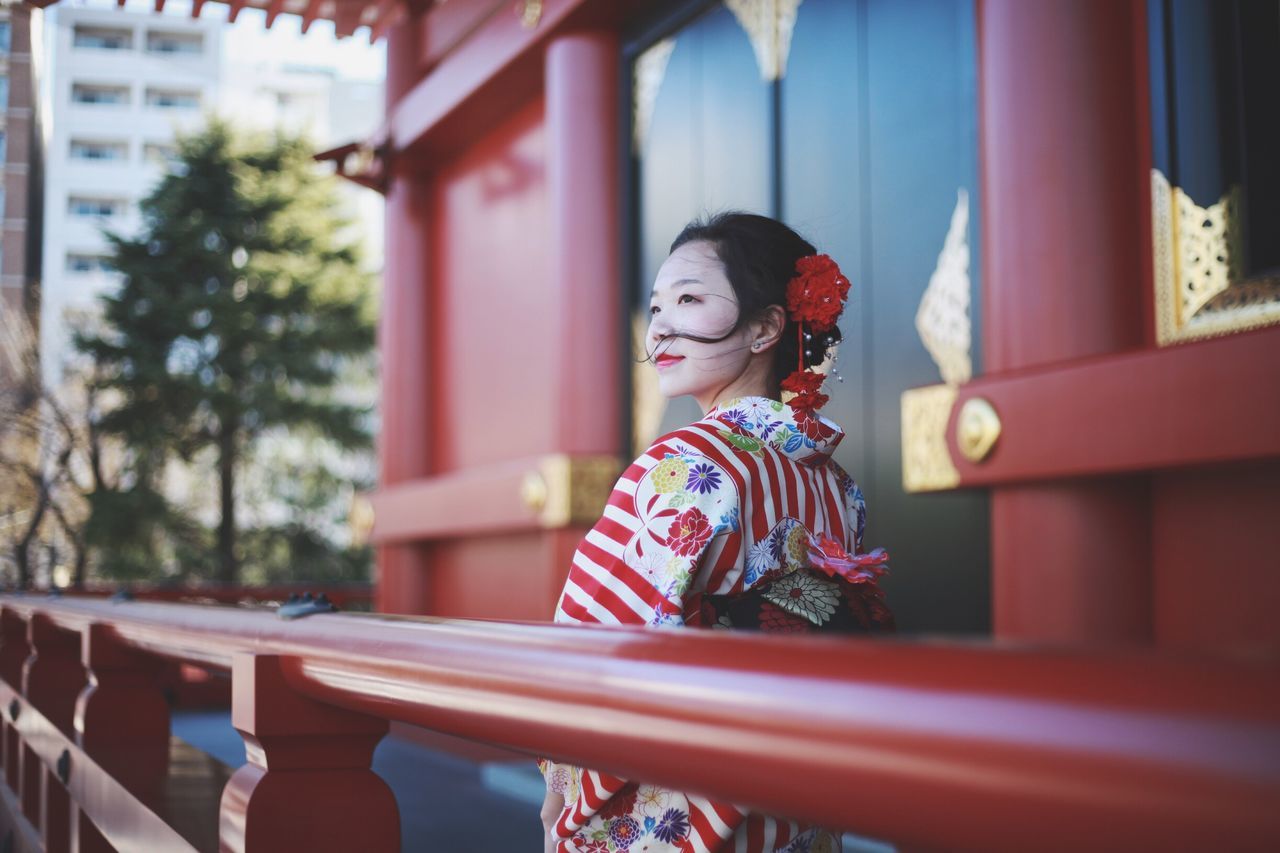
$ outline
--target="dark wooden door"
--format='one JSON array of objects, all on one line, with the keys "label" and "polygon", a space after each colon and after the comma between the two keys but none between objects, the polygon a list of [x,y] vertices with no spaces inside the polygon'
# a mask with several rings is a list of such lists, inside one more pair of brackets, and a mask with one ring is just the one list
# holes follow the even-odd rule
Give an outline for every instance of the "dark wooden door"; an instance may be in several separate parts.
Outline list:
[{"label": "dark wooden door", "polygon": [[[963,212],[977,210],[976,72],[973,3],[938,0],[905,3],[888,0],[807,0],[798,6],[785,66],[767,50],[752,50],[771,34],[757,32],[720,4],[687,9],[685,19],[635,38],[629,50],[634,78],[631,264],[635,335],[643,326],[648,291],[671,240],[687,220],[702,213],[739,209],[779,216],[836,259],[854,283],[837,369],[844,381],[830,380],[832,400],[825,411],[849,432],[836,457],[860,482],[869,506],[868,544],[888,547],[894,569],[887,588],[903,630],[985,634],[990,626],[988,506],[984,491],[910,495],[903,487],[901,394],[909,388],[942,382],[939,368],[917,330],[916,315],[951,234],[949,261],[953,267],[966,250],[972,340],[979,340],[976,215],[965,228]],[[633,440],[641,446],[661,431],[700,417],[690,399],[667,406],[655,396],[643,364],[633,380]]]}]

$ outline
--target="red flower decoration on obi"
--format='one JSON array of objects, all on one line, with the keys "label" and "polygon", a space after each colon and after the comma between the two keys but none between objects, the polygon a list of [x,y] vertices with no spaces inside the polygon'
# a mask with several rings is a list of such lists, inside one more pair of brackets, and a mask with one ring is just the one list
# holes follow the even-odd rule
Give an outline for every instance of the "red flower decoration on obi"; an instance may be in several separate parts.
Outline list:
[{"label": "red flower decoration on obi", "polygon": [[694,506],[678,516],[671,524],[665,544],[676,554],[684,556],[696,554],[711,536],[712,528],[708,518]]},{"label": "red flower decoration on obi", "polygon": [[874,584],[878,578],[887,571],[888,556],[883,548],[878,548],[868,554],[850,555],[838,541],[823,534],[818,536],[810,536],[808,554],[809,560],[812,567],[831,577],[839,577],[850,583],[861,584],[867,583]]},{"label": "red flower decoration on obi", "polygon": [[838,266],[828,255],[818,254],[800,258],[796,264],[796,276],[788,283],[786,296],[788,313],[794,321],[809,324],[811,331],[820,333],[830,330],[835,324],[843,308],[850,286],[849,281],[842,275]]}]

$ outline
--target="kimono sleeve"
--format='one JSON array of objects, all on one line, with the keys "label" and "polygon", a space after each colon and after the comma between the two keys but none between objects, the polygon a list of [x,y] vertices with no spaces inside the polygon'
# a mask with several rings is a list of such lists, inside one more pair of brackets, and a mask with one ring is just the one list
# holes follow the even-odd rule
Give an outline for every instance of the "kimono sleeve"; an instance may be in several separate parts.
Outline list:
[{"label": "kimono sleeve", "polygon": [[735,480],[722,461],[676,439],[656,444],[623,474],[612,494],[602,517],[580,543],[555,615],[557,622],[672,626],[683,625],[685,597],[708,558],[734,545],[733,537],[740,537],[739,498]]},{"label": "kimono sleeve", "polygon": [[865,553],[864,546],[864,538],[866,523],[866,505],[862,491],[854,479],[842,468],[833,461],[830,465],[836,476],[844,504],[847,535],[845,545],[846,549],[853,554]]}]

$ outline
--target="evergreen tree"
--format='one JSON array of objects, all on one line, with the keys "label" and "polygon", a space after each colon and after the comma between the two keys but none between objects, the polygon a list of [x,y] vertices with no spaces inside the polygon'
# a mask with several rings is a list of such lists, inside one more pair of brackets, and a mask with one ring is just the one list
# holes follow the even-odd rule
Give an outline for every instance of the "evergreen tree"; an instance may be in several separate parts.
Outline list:
[{"label": "evergreen tree", "polygon": [[346,401],[338,382],[343,366],[372,352],[373,324],[369,276],[360,269],[356,245],[341,238],[345,225],[336,215],[330,179],[319,177],[304,140],[281,135],[256,140],[239,136],[217,119],[200,132],[179,140],[176,164],[141,203],[143,226],[137,237],[108,234],[122,282],[119,291],[103,298],[100,328],[76,335],[76,347],[97,362],[100,389],[119,402],[101,417],[100,429],[121,439],[132,451],[133,473],[128,490],[96,497],[90,529],[100,544],[123,532],[130,515],[134,528],[170,521],[185,532],[176,541],[194,542],[189,520],[163,499],[162,474],[168,461],[213,457],[217,483],[216,578],[237,583],[239,566],[237,540],[238,470],[267,430],[311,431],[345,448],[368,446],[368,408]]}]

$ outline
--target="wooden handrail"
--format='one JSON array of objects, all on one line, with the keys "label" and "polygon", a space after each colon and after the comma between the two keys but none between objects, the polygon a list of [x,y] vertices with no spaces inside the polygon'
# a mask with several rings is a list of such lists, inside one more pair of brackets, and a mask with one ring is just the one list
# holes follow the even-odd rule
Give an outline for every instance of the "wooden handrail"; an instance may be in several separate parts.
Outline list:
[{"label": "wooden handrail", "polygon": [[373,588],[371,583],[345,582],[317,582],[313,583],[283,583],[263,585],[222,584],[178,585],[151,583],[139,583],[108,586],[94,585],[79,589],[63,590],[65,595],[104,598],[126,591],[134,600],[205,604],[214,603],[226,604],[283,602],[292,594],[323,593],[335,604],[342,608],[355,607],[367,607],[373,603]]},{"label": "wooden handrail", "polygon": [[61,629],[83,632],[92,623],[108,623],[122,644],[154,654],[224,668],[243,653],[280,656],[280,670],[291,689],[324,704],[485,741],[741,803],[759,809],[912,844],[1025,850],[1048,839],[1065,846],[1121,843],[1148,846],[1280,842],[1280,669],[1269,663],[1180,658],[1132,652],[1006,648],[986,644],[782,638],[700,631],[677,632],[328,614],[287,622],[267,613],[139,602],[116,603],[0,597],[3,607],[24,620],[40,612]]}]

